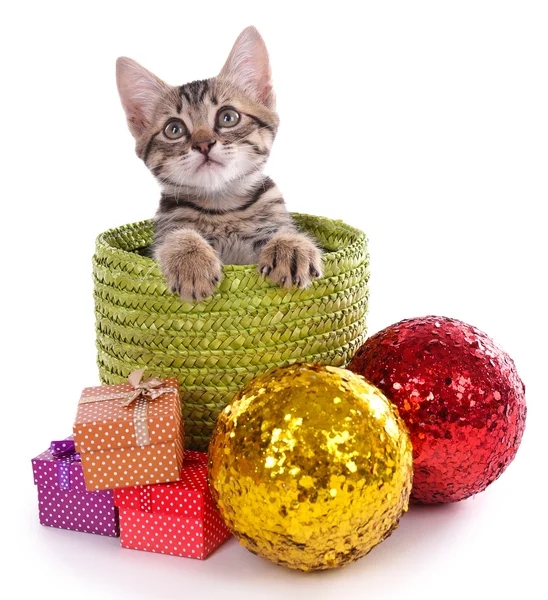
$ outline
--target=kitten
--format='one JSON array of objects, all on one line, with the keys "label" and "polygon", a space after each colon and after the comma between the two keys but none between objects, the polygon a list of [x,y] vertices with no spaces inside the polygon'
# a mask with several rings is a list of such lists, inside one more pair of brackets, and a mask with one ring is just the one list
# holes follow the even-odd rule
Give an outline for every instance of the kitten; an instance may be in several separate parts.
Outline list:
[{"label": "kitten", "polygon": [[155,220],[154,256],[159,262],[171,290],[187,301],[198,301],[211,295],[222,276],[222,264],[257,264],[260,273],[283,287],[307,287],[313,278],[321,277],[321,253],[312,239],[297,230],[287,210],[281,194],[274,182],[262,173],[278,128],[268,55],[263,39],[254,27],[249,27],[240,34],[219,76],[210,79],[196,81],[177,87],[170,86],[131,59],[119,58],[117,62],[117,85],[130,130],[136,141],[136,152],[160,183],[162,194]]}]

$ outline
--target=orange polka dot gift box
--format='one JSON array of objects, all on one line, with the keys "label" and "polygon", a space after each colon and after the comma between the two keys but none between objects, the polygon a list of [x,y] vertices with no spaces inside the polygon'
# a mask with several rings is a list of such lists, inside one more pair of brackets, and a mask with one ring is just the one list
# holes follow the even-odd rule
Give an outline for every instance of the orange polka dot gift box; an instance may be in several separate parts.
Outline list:
[{"label": "orange polka dot gift box", "polygon": [[83,532],[115,537],[119,535],[118,512],[115,507],[112,490],[91,492],[86,490],[80,457],[76,452],[73,440],[70,436],[64,440],[52,441],[48,449],[32,460],[34,479],[38,492],[39,520],[42,525]]},{"label": "orange polka dot gift box", "polygon": [[182,467],[184,438],[180,394],[177,378],[165,379],[153,378],[143,381],[144,368],[129,374],[128,383],[93,387],[84,389],[81,396],[73,429],[76,449],[80,454],[87,490],[100,490],[177,481],[180,477]]},{"label": "orange polka dot gift box", "polygon": [[207,478],[207,453],[186,450],[184,454],[184,464],[180,481],[173,483],[133,487],[114,490],[114,501],[119,510],[121,545],[126,548],[142,550],[198,559],[204,559],[227,539],[231,535],[218,512],[208,487]]}]

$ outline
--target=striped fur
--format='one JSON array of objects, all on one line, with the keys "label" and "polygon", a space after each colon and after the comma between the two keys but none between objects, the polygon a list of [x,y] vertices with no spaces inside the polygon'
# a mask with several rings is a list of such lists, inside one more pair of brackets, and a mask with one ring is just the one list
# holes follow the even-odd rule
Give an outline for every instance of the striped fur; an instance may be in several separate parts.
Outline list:
[{"label": "striped fur", "polygon": [[[287,211],[282,195],[273,181],[262,173],[276,135],[279,122],[275,108],[267,52],[261,37],[254,28],[247,28],[240,36],[218,77],[189,83],[178,87],[169,86],[131,59],[118,59],[117,70],[118,86],[130,129],[136,140],[136,152],[160,183],[162,194],[156,217],[154,254],[160,263],[172,290],[188,300],[199,300],[212,294],[222,274],[221,264],[257,264],[260,272],[284,287],[309,285],[311,279],[321,275],[321,253],[312,239],[297,231]],[[228,108],[240,115],[234,127],[224,127],[218,113]],[[164,128],[176,118],[177,139],[169,138]]]}]

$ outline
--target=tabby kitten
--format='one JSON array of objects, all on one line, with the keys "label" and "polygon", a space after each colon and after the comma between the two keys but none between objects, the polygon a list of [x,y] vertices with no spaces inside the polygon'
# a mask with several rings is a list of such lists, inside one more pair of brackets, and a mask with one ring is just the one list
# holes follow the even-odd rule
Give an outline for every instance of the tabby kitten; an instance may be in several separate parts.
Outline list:
[{"label": "tabby kitten", "polygon": [[170,86],[128,57],[117,60],[117,85],[130,130],[136,141],[136,152],[160,183],[162,194],[155,220],[154,256],[159,262],[171,290],[187,301],[198,301],[211,295],[222,276],[222,264],[258,264],[259,272],[281,286],[307,287],[313,278],[321,277],[321,253],[312,239],[297,230],[288,213],[282,195],[273,181],[262,173],[278,128],[268,55],[264,42],[255,27],[249,27],[240,34],[219,76],[210,79],[196,81],[177,87]]}]

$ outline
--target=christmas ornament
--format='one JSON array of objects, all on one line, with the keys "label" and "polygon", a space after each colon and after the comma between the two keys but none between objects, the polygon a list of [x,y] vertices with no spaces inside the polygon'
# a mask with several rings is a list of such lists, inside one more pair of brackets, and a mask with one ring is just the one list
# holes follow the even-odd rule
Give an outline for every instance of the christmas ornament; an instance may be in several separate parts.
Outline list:
[{"label": "christmas ornament", "polygon": [[524,388],[511,358],[485,334],[474,327],[453,319],[431,316],[402,321],[383,330],[367,340],[354,357],[349,368],[380,388],[397,406],[410,431],[413,446],[414,472],[412,500],[424,503],[435,503],[459,501],[483,490],[502,473],[515,456],[524,431],[526,410]]},{"label": "christmas ornament", "polygon": [[275,369],[252,380],[219,415],[209,449],[209,483],[214,497],[228,527],[250,551],[283,565],[300,570],[321,570],[344,565],[363,556],[391,533],[408,504],[412,475],[412,458],[410,441],[405,426],[394,408],[380,391],[349,371],[339,368],[308,364],[298,364]]}]

